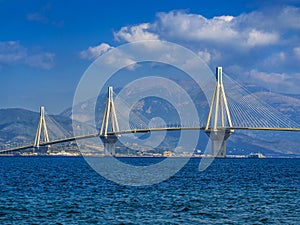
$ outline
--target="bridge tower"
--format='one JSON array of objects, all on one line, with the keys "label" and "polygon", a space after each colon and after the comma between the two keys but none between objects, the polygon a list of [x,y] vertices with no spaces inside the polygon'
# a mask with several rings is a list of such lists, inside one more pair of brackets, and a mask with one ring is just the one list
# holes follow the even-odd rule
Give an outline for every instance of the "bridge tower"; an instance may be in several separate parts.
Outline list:
[{"label": "bridge tower", "polygon": [[224,89],[222,75],[222,67],[216,67],[216,78],[217,82],[215,87],[210,106],[210,108],[206,124],[205,131],[211,140],[212,144],[212,156],[221,158],[226,157],[226,141],[229,137],[234,131],[232,128],[232,123],[230,114]]},{"label": "bridge tower", "polygon": [[[109,85],[108,90],[108,96],[106,104],[106,106],[100,130],[99,135],[104,145],[104,154],[107,155],[115,155],[115,143],[118,141],[119,135],[114,134],[115,133],[113,132],[118,132],[119,131],[119,127],[113,98],[113,87]],[[113,133],[112,135],[108,133]]]},{"label": "bridge tower", "polygon": [[48,150],[48,146],[43,147],[43,149],[40,149],[40,143],[42,135],[43,137],[43,142],[49,142],[49,139],[47,127],[45,117],[44,106],[41,106],[40,109],[40,117],[38,126],[36,132],[36,134],[34,142],[34,148],[43,152],[44,153]]}]

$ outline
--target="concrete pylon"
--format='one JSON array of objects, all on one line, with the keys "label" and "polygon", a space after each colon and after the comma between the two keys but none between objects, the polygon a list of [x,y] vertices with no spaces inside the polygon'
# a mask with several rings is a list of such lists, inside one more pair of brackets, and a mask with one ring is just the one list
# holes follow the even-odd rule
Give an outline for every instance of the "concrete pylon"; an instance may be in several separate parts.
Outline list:
[{"label": "concrete pylon", "polygon": [[226,157],[226,141],[229,137],[234,131],[231,127],[232,127],[232,123],[224,88],[223,84],[222,73],[222,67],[216,67],[216,77],[217,81],[213,96],[211,101],[210,108],[206,124],[205,130],[206,134],[210,137],[212,144],[212,157]]},{"label": "concrete pylon", "polygon": [[99,135],[104,145],[104,154],[107,155],[115,155],[115,144],[118,140],[119,136],[114,133],[119,131],[119,127],[113,98],[113,87],[109,85],[108,90],[108,96],[106,104],[106,106],[100,130]]},{"label": "concrete pylon", "polygon": [[[34,141],[34,145],[35,149],[40,150],[41,150],[40,147],[41,136],[43,136],[43,142],[49,142],[49,139],[47,127],[46,123],[45,116],[44,106],[41,106],[40,109],[40,117],[38,125],[36,132],[35,140]],[[48,146],[44,146],[42,152],[46,152],[48,150]]]}]

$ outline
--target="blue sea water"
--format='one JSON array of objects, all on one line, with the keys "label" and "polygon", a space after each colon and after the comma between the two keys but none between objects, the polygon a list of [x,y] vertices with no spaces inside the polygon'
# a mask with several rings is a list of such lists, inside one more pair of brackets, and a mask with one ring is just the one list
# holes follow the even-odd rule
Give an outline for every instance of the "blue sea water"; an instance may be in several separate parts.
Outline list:
[{"label": "blue sea water", "polygon": [[[193,159],[177,174],[164,182],[149,186],[142,187],[122,186],[107,180],[103,178],[90,168],[83,158],[79,157],[0,157],[0,224],[300,224],[300,159],[216,159],[208,169],[203,172],[198,171],[199,159]],[[152,158],[129,158],[121,160],[131,162],[145,160],[156,160]]]}]

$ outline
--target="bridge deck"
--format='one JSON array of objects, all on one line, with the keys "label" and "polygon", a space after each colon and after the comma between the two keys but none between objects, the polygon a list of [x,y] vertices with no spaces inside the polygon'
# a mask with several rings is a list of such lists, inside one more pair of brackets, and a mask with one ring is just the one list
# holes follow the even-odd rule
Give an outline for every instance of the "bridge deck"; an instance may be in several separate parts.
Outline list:
[{"label": "bridge deck", "polygon": [[[114,134],[118,135],[130,133],[143,133],[159,131],[167,131],[186,130],[205,130],[205,127],[166,127],[164,128],[155,128],[137,129],[127,130],[116,132],[108,132],[108,135],[112,135]],[[226,127],[222,128],[218,128],[218,130],[249,130],[256,131],[254,130],[261,131],[285,131],[300,132],[300,128],[280,128],[262,127]],[[212,128],[208,128],[207,130],[212,130]]]},{"label": "bridge deck", "polygon": [[[117,132],[108,132],[107,135],[120,135],[132,133],[145,133],[161,131],[169,131],[190,130],[205,130],[205,127],[166,127],[164,128],[153,128],[139,129],[125,130]],[[225,127],[223,128],[218,128],[218,130],[238,130],[259,131],[283,131],[296,132],[300,132],[300,128],[282,128],[260,127]],[[73,141],[78,140],[91,138],[100,137],[99,133],[93,133],[95,134],[91,134],[60,139],[47,142],[43,142],[38,146],[44,146]],[[36,147],[37,146],[31,145],[24,145],[26,146],[22,146],[14,148],[3,150],[0,151],[0,154],[8,153],[9,152],[13,152]],[[212,128],[207,129],[211,131]]]}]

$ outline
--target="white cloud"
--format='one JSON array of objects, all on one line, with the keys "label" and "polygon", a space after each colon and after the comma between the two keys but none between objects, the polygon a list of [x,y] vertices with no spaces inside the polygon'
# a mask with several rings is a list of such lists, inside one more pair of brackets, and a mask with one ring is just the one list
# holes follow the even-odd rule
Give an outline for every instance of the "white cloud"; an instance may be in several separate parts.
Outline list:
[{"label": "white cloud", "polygon": [[279,38],[278,34],[274,33],[270,33],[258,31],[254,29],[249,32],[249,36],[247,40],[247,45],[250,46],[256,46],[267,45],[274,44],[278,42]]},{"label": "white cloud", "polygon": [[269,18],[273,23],[274,25],[280,26],[281,29],[291,29],[300,30],[299,15],[300,17],[300,8],[293,7],[291,6],[286,6],[288,7],[284,7],[278,14],[278,17],[275,16],[275,19],[277,19],[278,20],[274,23],[274,19],[274,17],[270,18]]},{"label": "white cloud", "polygon": [[113,47],[106,43],[101,43],[100,45],[92,47],[90,47],[86,50],[81,51],[80,54],[80,58],[84,59],[88,59],[93,60],[97,58],[99,56],[105,53],[111,49],[113,48]]},{"label": "white cloud", "polygon": [[221,65],[229,67],[238,63],[240,66],[249,71],[254,68],[264,70],[266,66],[268,70],[272,69],[294,73],[300,70],[300,64],[298,64],[300,56],[299,49],[300,38],[298,34],[300,30],[300,8],[289,6],[283,7],[269,7],[235,16],[229,15],[224,15],[208,18],[202,15],[189,13],[185,11],[174,11],[157,13],[155,21],[149,23],[145,23],[126,26],[114,33],[116,40],[129,42],[138,40],[157,39],[174,42],[187,47],[195,52],[212,66]]},{"label": "white cloud", "polygon": [[25,61],[27,64],[33,67],[36,67],[44,69],[51,69],[53,67],[54,63],[55,54],[51,53],[42,53],[27,57]]},{"label": "white cloud", "polygon": [[[143,40],[162,40],[174,42],[187,47],[193,51],[213,68],[220,65],[230,71],[233,68],[240,68],[240,71],[252,71],[247,74],[265,84],[273,83],[277,85],[281,82],[286,86],[292,85],[295,78],[299,85],[300,81],[293,76],[299,72],[300,66],[299,62],[300,56],[300,38],[298,34],[300,29],[300,8],[289,6],[282,7],[269,7],[235,16],[229,15],[222,15],[209,18],[199,14],[194,14],[183,11],[174,11],[157,13],[156,18],[153,22],[124,26],[118,31],[114,33],[115,40],[122,42],[131,42]],[[81,58],[93,58],[106,51],[105,49],[111,47],[103,45],[102,48],[92,47],[81,53]],[[167,58],[167,54],[160,56]],[[267,71],[266,73],[258,72],[260,71]]]},{"label": "white cloud", "polygon": [[129,42],[139,41],[144,40],[156,40],[158,39],[158,35],[153,33],[149,31],[150,27],[150,24],[148,23],[144,23],[134,26],[128,26],[122,27],[120,31],[114,33],[114,36],[116,40],[123,40]]},{"label": "white cloud", "polygon": [[134,71],[137,65],[135,60],[133,58],[132,60],[132,55],[127,55],[129,54],[119,49],[114,49],[114,51],[110,52],[110,53],[107,58],[106,56],[104,62],[108,65],[112,65],[117,68],[123,68],[125,65],[127,69],[127,70]]},{"label": "white cloud", "polygon": [[260,87],[264,87],[271,91],[278,92],[286,94],[299,94],[300,92],[299,86],[300,78],[300,73],[289,74],[287,73],[267,72],[263,72],[256,69],[254,69],[249,72],[244,72],[243,77],[249,82],[253,84],[259,85]]},{"label": "white cloud", "polygon": [[[102,43],[97,46],[87,48],[89,49],[84,50],[79,53],[79,57],[82,59],[94,60],[98,59],[96,58],[103,55],[105,57],[101,58],[101,63],[104,63],[108,65],[113,66],[117,68],[121,68],[125,66],[127,66],[128,71],[129,70],[134,70],[137,66],[135,61],[133,60],[131,55],[129,55],[121,50],[117,48],[115,48],[106,43]],[[110,51],[108,54],[104,55],[106,52]]]},{"label": "white cloud", "polygon": [[295,55],[299,60],[300,58],[300,45],[299,47],[295,47],[293,50]]},{"label": "white cloud", "polygon": [[255,14],[245,14],[236,17],[228,15],[218,16],[211,18],[205,18],[204,16],[196,14],[189,14],[183,11],[173,11],[166,13],[158,13],[156,21],[152,24],[148,23],[144,23],[139,25],[129,26],[122,27],[118,32],[114,33],[116,39],[120,41],[125,41],[130,42],[139,40],[158,39],[158,38],[171,41],[190,42],[199,42],[218,45],[235,46],[235,48],[244,47],[252,48],[259,46],[268,46],[278,43],[280,37],[276,31],[269,31],[253,24]]},{"label": "white cloud", "polygon": [[19,62],[27,56],[27,49],[19,44],[19,42],[15,41],[9,41],[5,42],[0,42],[0,64],[7,64]]},{"label": "white cloud", "polygon": [[30,22],[35,22],[47,25],[51,25],[55,27],[60,28],[64,27],[64,25],[65,23],[63,19],[59,18],[53,18],[53,13],[51,13],[52,9],[52,8],[50,3],[47,3],[39,10],[35,12],[29,13],[26,15],[26,19]]},{"label": "white cloud", "polygon": [[270,55],[266,56],[262,63],[262,66],[263,64],[265,68],[277,68],[281,66],[285,63],[287,59],[287,55],[286,53],[281,51],[282,52],[278,52],[270,53]]},{"label": "white cloud", "polygon": [[262,82],[270,84],[282,84],[285,80],[289,78],[289,75],[282,73],[268,73],[259,71],[255,69],[252,69],[249,74],[252,79],[258,81],[258,82]]},{"label": "white cloud", "polygon": [[218,18],[221,20],[223,20],[227,22],[231,22],[234,18],[233,16],[227,16],[229,15],[225,16],[219,16]]},{"label": "white cloud", "polygon": [[193,14],[188,14],[184,12],[180,11],[172,11],[168,13],[159,13],[157,16],[157,20],[155,26],[160,33],[161,36],[167,39],[171,38],[176,40],[181,39],[188,41],[201,41],[206,40],[222,42],[228,42],[228,40],[235,39],[238,34],[232,27],[232,22],[235,18],[231,16],[227,16],[215,17],[211,19],[208,19],[201,15]]},{"label": "white cloud", "polygon": [[204,62],[209,63],[211,59],[211,55],[206,48],[204,51],[200,51],[199,50],[198,55]]},{"label": "white cloud", "polygon": [[32,50],[27,48],[23,46],[17,41],[7,41],[5,42],[0,42],[0,65],[6,65],[23,64],[28,65],[32,67],[35,67],[45,69],[51,69],[54,63],[55,53],[43,52],[32,53]]}]

